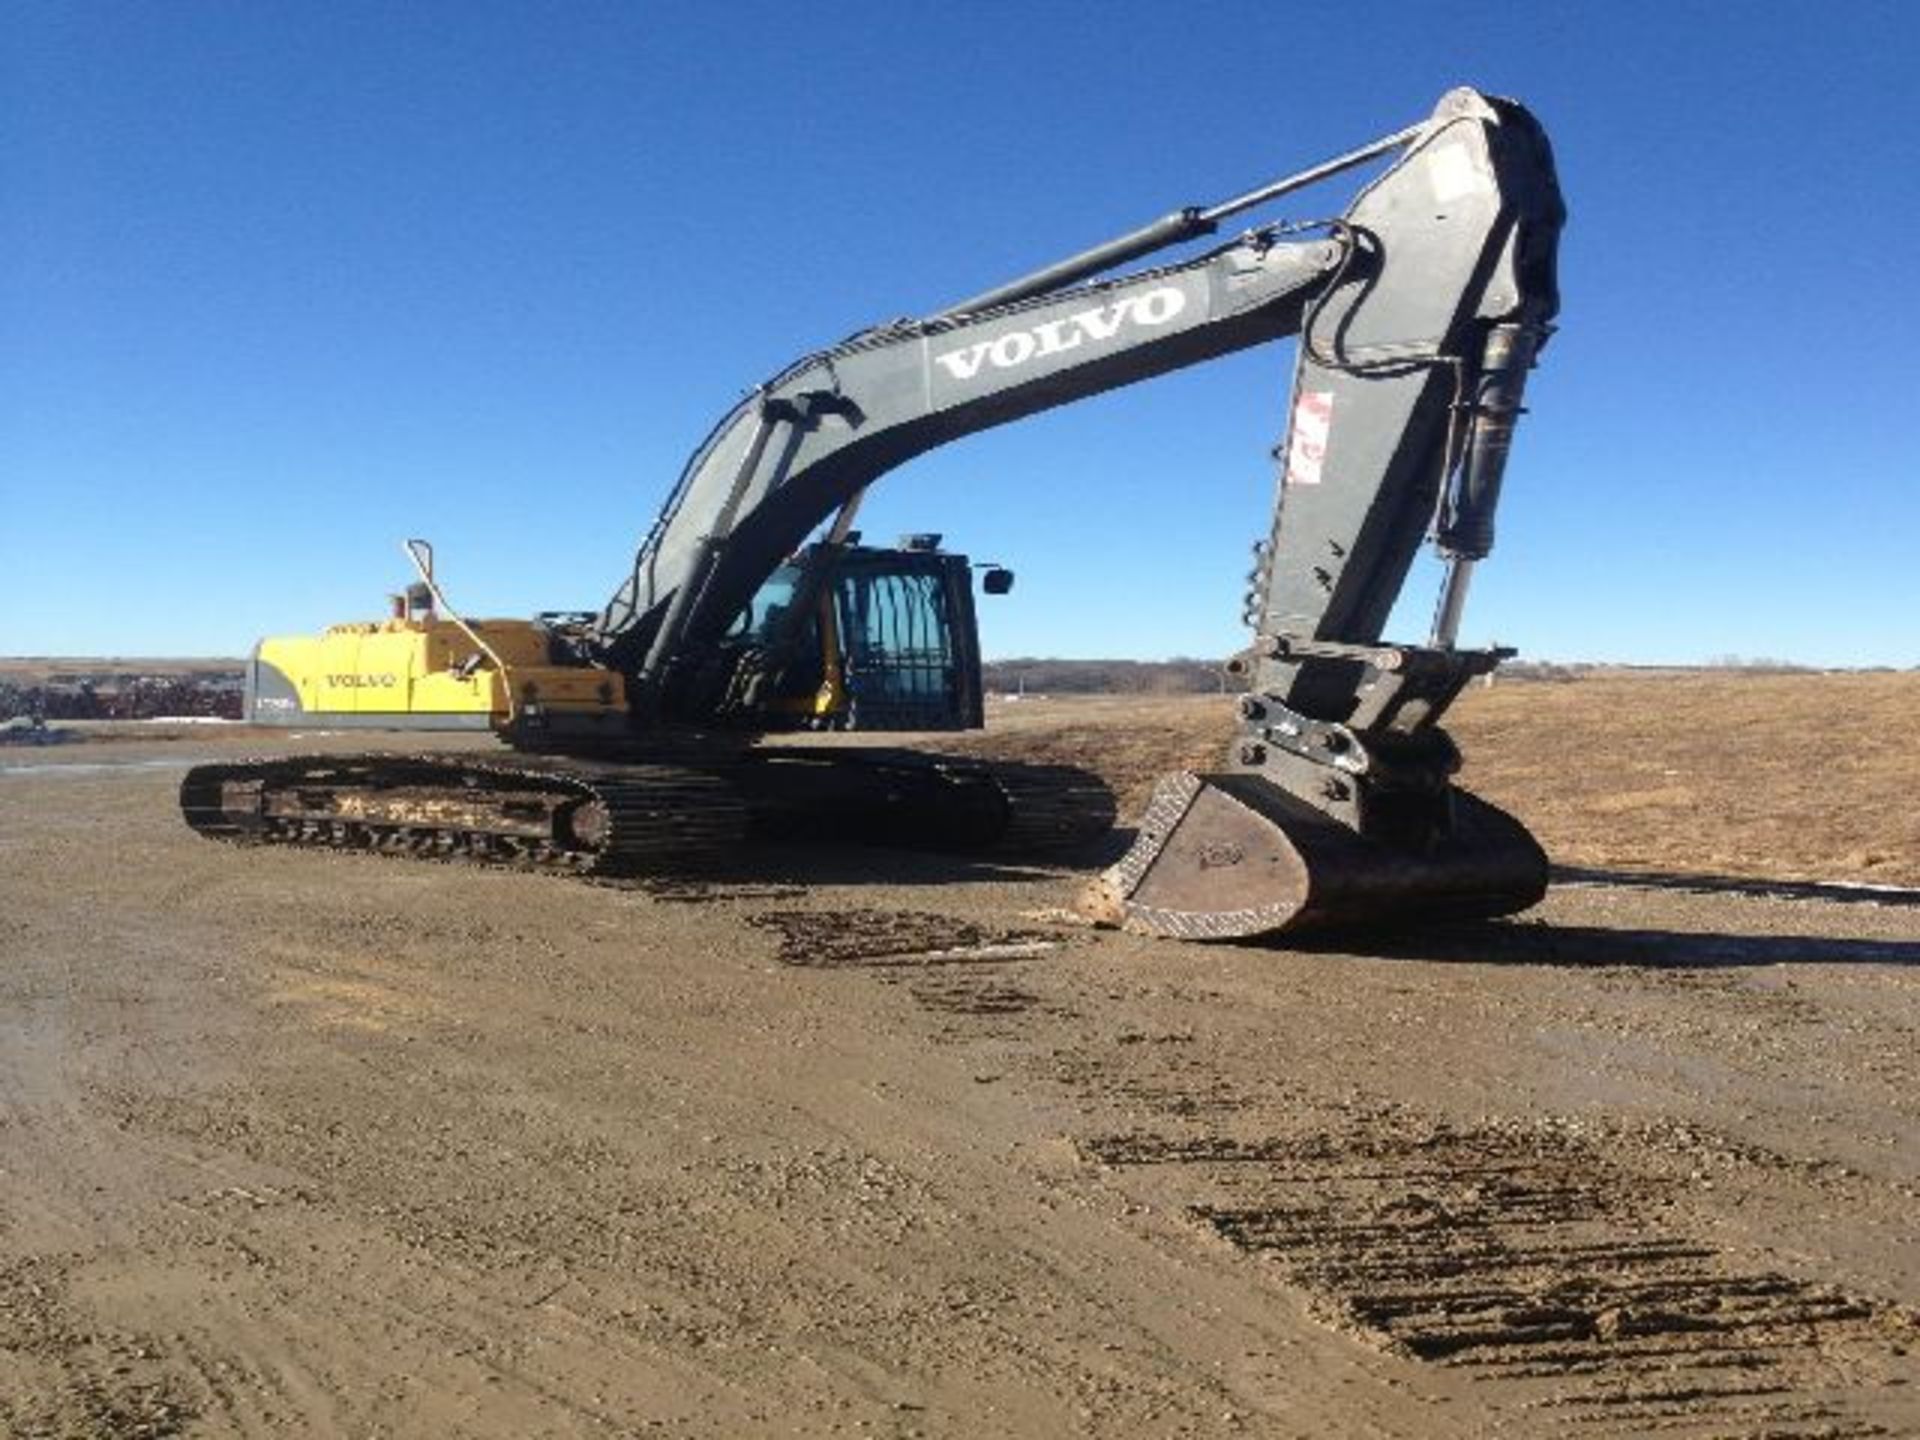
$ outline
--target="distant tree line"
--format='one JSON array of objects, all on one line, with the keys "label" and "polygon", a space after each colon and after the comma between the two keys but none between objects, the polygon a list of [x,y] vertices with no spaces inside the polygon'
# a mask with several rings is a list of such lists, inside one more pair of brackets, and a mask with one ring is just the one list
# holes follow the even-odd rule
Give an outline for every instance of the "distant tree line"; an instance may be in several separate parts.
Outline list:
[{"label": "distant tree line", "polygon": [[[1228,675],[1220,662],[1187,657],[1178,657],[1163,661],[1025,658],[988,661],[982,665],[986,691],[996,694],[1070,695],[1079,694],[1160,695],[1237,693],[1248,689],[1247,680]],[[1591,672],[1591,667],[1540,662],[1509,662],[1497,671],[1501,680],[1565,682]]]},{"label": "distant tree line", "polygon": [[1721,669],[1731,669],[1749,672],[1780,673],[1799,673],[1808,672],[1816,668],[1805,664],[1767,657],[1748,657],[1733,653],[1712,656],[1707,662],[1708,668]]},{"label": "distant tree line", "polygon": [[243,685],[239,674],[221,678],[128,676],[99,681],[86,679],[27,685],[0,682],[0,721],[20,717],[50,720],[120,720],[185,717],[240,718]]},{"label": "distant tree line", "polygon": [[1020,658],[983,662],[983,682],[990,694],[1127,694],[1162,695],[1228,693],[1246,689],[1245,682],[1227,675],[1218,661],[1179,657],[1163,661]]},{"label": "distant tree line", "polygon": [[[1162,661],[1032,658],[1017,658],[984,662],[983,675],[986,690],[994,694],[1068,695],[1085,694],[1148,695],[1235,693],[1247,689],[1247,682],[1227,675],[1219,662],[1181,657]],[[1511,660],[1496,671],[1496,682],[1564,683],[1606,675],[1732,671],[1748,674],[1818,673],[1821,668],[1777,659],[1722,654],[1701,665],[1643,665]],[[1892,671],[1898,667],[1854,667],[1866,671]]]}]

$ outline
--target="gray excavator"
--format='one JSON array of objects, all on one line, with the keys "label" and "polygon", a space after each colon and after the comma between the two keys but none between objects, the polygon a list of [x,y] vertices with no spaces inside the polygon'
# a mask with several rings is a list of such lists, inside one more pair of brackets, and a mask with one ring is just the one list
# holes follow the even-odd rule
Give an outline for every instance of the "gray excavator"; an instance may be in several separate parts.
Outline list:
[{"label": "gray excavator", "polygon": [[[852,519],[868,487],[910,457],[981,430],[1263,343],[1298,336],[1298,353],[1271,533],[1258,547],[1245,610],[1255,641],[1228,665],[1246,685],[1219,770],[1163,779],[1128,853],[1102,876],[1086,903],[1101,918],[1153,935],[1216,939],[1522,910],[1545,892],[1547,860],[1521,824],[1452,783],[1461,757],[1439,722],[1464,686],[1512,653],[1456,644],[1470,574],[1493,546],[1495,512],[1525,383],[1557,311],[1556,250],[1564,213],[1546,134],[1520,104],[1458,88],[1417,124],[1221,203],[1190,208],[930,315],[871,328],[787,366],[725,414],[690,459],[617,591],[600,611],[470,623],[446,606],[423,546],[414,546],[422,581],[388,619],[260,645],[249,668],[248,715],[261,725],[490,729],[520,753],[315,756],[198,766],[182,782],[184,817],[203,834],[231,840],[354,847],[598,873],[647,871],[728,854],[755,829],[826,819],[870,839],[976,845],[1079,840],[1111,823],[1111,798],[1085,775],[1055,767],[994,766],[915,750],[759,744],[782,729],[965,729],[981,721],[970,563],[922,536],[892,548],[859,545]],[[1384,165],[1336,219],[1256,225],[1190,259],[1113,273],[1328,177],[1377,160]],[[1431,539],[1446,569],[1426,644],[1381,639],[1422,541]],[[1002,592],[1012,576],[994,567],[983,588]]]}]

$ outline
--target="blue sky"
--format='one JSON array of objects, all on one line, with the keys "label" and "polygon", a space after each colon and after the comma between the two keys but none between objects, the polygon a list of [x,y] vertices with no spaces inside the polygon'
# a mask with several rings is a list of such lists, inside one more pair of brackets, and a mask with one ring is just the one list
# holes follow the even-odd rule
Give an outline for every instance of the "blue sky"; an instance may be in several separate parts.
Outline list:
[{"label": "blue sky", "polygon": [[[1920,6],[1905,4],[1420,5],[1148,4],[24,4],[6,0],[0,22],[0,653],[235,654],[256,637],[372,615],[402,575],[401,537],[430,535],[454,601],[476,615],[600,605],[687,453],[738,394],[804,350],[881,318],[927,311],[1185,204],[1213,201],[1415,120],[1458,82],[1522,98],[1550,128],[1572,216],[1562,248],[1563,318],[1532,385],[1503,500],[1500,545],[1477,579],[1462,638],[1515,644],[1533,658],[1692,662],[1732,652],[1834,664],[1920,664],[1920,449],[1907,425],[1920,398],[1915,68]],[[1292,354],[1274,346],[974,438],[908,465],[877,488],[862,519],[870,535],[924,528],[1021,573],[1013,595],[982,604],[987,653],[1155,656],[1233,651],[1247,544],[1264,531]],[[1397,638],[1423,637],[1432,577],[1417,572]],[[1283,213],[1327,214],[1339,194]]]}]

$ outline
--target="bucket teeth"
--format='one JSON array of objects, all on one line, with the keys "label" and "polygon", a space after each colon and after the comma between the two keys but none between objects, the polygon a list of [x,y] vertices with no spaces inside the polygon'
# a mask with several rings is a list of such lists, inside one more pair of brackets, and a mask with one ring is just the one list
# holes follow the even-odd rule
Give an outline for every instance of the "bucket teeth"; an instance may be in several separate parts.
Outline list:
[{"label": "bucket teeth", "polygon": [[1241,939],[1355,925],[1375,927],[1418,918],[1482,918],[1512,913],[1538,902],[1547,887],[1547,858],[1522,824],[1491,805],[1457,789],[1451,796],[1451,820],[1446,833],[1417,846],[1364,837],[1257,775],[1178,772],[1161,780],[1129,852],[1097,880],[1082,905],[1092,917],[1134,932],[1180,939]]}]

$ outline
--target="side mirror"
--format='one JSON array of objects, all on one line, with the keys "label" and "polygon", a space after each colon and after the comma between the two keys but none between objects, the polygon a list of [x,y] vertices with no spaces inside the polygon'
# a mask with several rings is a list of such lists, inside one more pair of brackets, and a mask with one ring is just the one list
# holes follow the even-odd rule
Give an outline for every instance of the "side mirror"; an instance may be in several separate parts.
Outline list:
[{"label": "side mirror", "polygon": [[1000,566],[993,566],[985,570],[982,577],[982,588],[987,595],[1006,595],[1013,587],[1015,576],[1011,570]]}]

